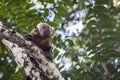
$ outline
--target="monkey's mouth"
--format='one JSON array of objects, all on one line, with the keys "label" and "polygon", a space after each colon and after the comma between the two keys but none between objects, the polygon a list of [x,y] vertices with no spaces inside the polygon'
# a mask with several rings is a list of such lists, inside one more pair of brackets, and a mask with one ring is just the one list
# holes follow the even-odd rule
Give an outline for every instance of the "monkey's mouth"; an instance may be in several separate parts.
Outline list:
[{"label": "monkey's mouth", "polygon": [[45,36],[46,35],[50,35],[50,31],[48,30],[46,31],[44,31]]}]

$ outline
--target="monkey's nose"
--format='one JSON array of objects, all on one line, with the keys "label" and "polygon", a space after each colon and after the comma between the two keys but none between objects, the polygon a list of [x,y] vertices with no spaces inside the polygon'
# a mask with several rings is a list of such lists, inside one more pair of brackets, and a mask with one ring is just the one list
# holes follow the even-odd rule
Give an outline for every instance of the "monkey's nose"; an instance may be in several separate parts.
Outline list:
[{"label": "monkey's nose", "polygon": [[47,30],[43,33],[47,34],[50,34],[50,30]]}]

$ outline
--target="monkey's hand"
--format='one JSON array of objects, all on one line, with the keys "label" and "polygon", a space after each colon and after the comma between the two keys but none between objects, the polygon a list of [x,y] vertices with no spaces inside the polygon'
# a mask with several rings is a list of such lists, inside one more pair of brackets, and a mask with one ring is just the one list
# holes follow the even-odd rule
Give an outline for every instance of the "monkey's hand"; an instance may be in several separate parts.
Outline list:
[{"label": "monkey's hand", "polygon": [[32,40],[32,36],[30,34],[26,34],[25,36],[24,34],[24,38],[27,40],[31,41]]}]

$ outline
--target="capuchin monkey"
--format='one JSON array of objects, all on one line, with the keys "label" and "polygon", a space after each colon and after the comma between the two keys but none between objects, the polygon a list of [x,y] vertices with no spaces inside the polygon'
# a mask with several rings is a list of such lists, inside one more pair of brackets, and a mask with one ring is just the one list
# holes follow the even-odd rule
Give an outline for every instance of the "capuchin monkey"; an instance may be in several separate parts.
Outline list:
[{"label": "capuchin monkey", "polygon": [[46,58],[50,59],[51,60],[52,60],[51,51],[52,46],[52,42],[50,32],[50,26],[46,23],[39,23],[29,34],[24,37],[28,40],[29,40],[33,41],[36,45],[42,49],[45,53]]}]

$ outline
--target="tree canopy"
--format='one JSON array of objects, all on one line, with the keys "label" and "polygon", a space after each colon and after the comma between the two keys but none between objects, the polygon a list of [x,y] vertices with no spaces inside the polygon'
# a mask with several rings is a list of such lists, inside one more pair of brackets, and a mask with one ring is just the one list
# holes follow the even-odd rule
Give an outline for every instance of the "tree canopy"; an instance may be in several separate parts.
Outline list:
[{"label": "tree canopy", "polygon": [[[58,67],[62,74],[66,80],[119,80],[120,78],[120,48],[119,50],[120,44],[120,10],[120,1],[118,0],[37,0],[39,1],[33,0],[1,0],[0,3],[0,21],[1,21],[10,28],[17,32],[18,32],[24,35],[28,33],[35,27],[37,23],[41,22],[45,22],[52,26],[51,28],[52,36],[53,47],[52,54],[57,67]],[[25,80],[25,76],[23,71],[22,70],[18,70],[17,66],[12,57],[9,53],[10,53],[0,41],[0,80],[5,80],[9,79],[12,80],[16,80],[20,79]],[[71,29],[68,31],[69,26],[73,24],[72,28],[75,28],[74,24],[75,25],[80,22],[82,22],[83,28],[80,32],[79,30],[82,26],[80,24],[77,31],[75,32],[70,33]],[[66,66],[67,64],[71,66],[67,67]]]}]

